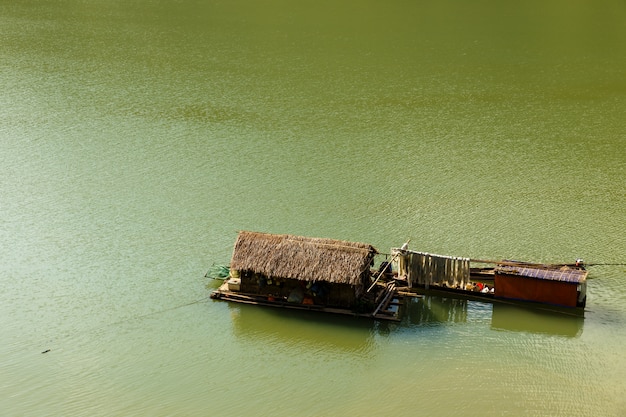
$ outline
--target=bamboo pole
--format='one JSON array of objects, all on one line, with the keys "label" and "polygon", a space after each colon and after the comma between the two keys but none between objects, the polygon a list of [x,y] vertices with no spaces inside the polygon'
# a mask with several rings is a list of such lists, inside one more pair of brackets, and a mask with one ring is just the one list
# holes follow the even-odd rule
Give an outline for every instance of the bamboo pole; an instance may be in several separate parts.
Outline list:
[{"label": "bamboo pole", "polygon": [[[384,274],[385,270],[383,268],[383,270],[379,272],[378,276],[367,290],[366,292],[370,292],[375,285],[382,276]],[[398,251],[392,258],[389,263],[391,265],[394,260],[398,257],[399,253]],[[401,247],[405,248],[409,246],[408,245],[410,241],[410,239]]]}]

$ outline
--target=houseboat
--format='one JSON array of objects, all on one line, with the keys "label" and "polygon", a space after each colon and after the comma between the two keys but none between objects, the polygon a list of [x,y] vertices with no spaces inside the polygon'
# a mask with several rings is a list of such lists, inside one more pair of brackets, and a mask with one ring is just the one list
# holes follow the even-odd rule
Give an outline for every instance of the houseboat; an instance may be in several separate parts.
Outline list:
[{"label": "houseboat", "polygon": [[[367,317],[383,320],[400,321],[403,302],[408,297],[419,297],[425,294],[443,295],[447,297],[477,299],[483,301],[517,303],[561,309],[583,311],[586,303],[586,284],[587,272],[581,262],[553,265],[511,261],[487,261],[440,255],[409,250],[407,242],[400,248],[393,248],[385,260],[375,269],[377,255],[381,255],[372,245],[331,239],[242,231],[237,236],[230,264],[228,276],[220,287],[211,293],[211,298],[239,303]],[[486,262],[495,266],[485,267]]]},{"label": "houseboat", "polygon": [[229,276],[219,288],[211,293],[211,298],[249,304],[370,317],[383,320],[399,320],[399,307],[401,295],[396,289],[395,281],[385,279],[373,284],[372,269],[378,251],[368,244],[321,238],[313,238],[282,234],[273,234],[243,231],[238,234],[231,259]]},{"label": "houseboat", "polygon": [[[393,265],[399,287],[406,286],[406,290],[424,294],[436,294],[471,298],[492,301],[514,302],[522,304],[549,306],[559,309],[577,309],[582,312],[586,304],[586,281],[588,272],[579,258],[574,264],[542,264],[508,260],[496,261],[485,261],[413,251],[405,247],[391,250],[394,261]],[[478,267],[472,265],[493,263],[494,267]]]}]

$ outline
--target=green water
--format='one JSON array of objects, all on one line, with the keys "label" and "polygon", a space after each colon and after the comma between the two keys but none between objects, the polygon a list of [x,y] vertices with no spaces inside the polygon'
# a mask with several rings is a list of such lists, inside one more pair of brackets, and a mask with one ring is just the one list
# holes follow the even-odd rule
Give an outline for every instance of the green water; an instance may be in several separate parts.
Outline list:
[{"label": "green water", "polygon": [[[626,4],[622,1],[457,1],[228,1],[0,0],[0,409],[3,415],[18,416],[445,415],[622,416],[626,414],[626,265]],[[401,324],[290,313],[210,301],[207,294],[219,284],[202,277],[212,263],[227,264],[238,229],[370,242],[383,253],[411,238],[412,249],[477,258],[569,262],[580,256],[590,263],[622,264],[590,267],[587,311],[582,319],[487,304],[427,298],[412,302]]]}]

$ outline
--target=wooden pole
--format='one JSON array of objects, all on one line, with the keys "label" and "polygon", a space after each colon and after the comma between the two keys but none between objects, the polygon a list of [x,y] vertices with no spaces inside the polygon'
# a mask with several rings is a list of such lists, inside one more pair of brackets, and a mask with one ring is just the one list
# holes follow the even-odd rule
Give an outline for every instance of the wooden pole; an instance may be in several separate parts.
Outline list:
[{"label": "wooden pole", "polygon": [[[374,287],[385,271],[385,269],[384,268],[381,272],[380,270],[378,276],[367,290],[366,292],[370,292],[372,289]],[[399,252],[397,252],[392,258],[389,263],[391,265],[392,262],[396,259],[399,254]],[[407,247],[410,241],[410,238],[403,246],[403,248]]]}]

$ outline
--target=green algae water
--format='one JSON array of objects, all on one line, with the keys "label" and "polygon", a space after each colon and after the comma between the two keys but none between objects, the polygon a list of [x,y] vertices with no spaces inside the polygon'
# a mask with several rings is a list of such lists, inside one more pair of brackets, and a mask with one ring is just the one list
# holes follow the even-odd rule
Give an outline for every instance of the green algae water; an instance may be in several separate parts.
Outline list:
[{"label": "green algae water", "polygon": [[[626,3],[618,0],[501,2],[312,1],[0,0],[0,411],[7,416],[248,416],[443,415],[622,416],[626,414],[626,234]],[[412,249],[474,258],[569,262],[580,256],[592,265],[583,319],[506,306],[436,298],[414,299],[401,323],[392,324],[242,306],[208,300],[208,293],[220,283],[203,277],[212,264],[227,264],[239,229],[367,242],[384,252],[410,239]]]}]

